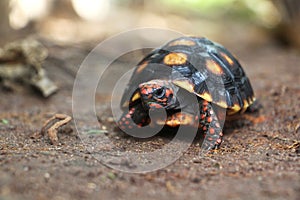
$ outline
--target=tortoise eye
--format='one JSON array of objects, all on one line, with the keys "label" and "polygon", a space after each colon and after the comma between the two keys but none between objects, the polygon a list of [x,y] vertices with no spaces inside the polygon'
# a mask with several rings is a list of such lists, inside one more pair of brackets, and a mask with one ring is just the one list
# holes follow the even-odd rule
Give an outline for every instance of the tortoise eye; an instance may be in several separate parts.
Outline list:
[{"label": "tortoise eye", "polygon": [[165,93],[165,88],[161,87],[162,88],[159,88],[154,91],[154,95],[158,98],[159,98],[159,99],[164,97]]}]

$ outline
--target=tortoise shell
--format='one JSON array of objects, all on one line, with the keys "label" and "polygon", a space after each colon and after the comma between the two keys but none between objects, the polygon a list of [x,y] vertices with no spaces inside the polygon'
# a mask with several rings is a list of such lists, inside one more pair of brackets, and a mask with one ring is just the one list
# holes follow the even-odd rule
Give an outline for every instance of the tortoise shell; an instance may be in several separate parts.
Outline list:
[{"label": "tortoise shell", "polygon": [[121,100],[121,105],[123,109],[128,109],[129,106],[140,102],[140,94],[137,90],[140,84],[153,80],[170,80],[176,85],[188,91],[209,102],[211,102],[223,108],[226,108],[229,115],[239,112],[243,112],[255,101],[254,93],[248,78],[237,59],[225,48],[219,44],[211,41],[203,37],[180,37],[169,42],[161,47],[154,50],[149,54],[137,65]]}]

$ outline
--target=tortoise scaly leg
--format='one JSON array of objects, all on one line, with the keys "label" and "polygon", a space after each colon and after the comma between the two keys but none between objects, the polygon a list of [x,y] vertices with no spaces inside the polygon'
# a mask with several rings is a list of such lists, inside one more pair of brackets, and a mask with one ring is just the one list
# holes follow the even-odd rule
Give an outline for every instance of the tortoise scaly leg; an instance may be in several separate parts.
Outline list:
[{"label": "tortoise scaly leg", "polygon": [[150,121],[148,113],[144,110],[141,104],[136,104],[138,105],[133,106],[130,108],[128,113],[124,113],[120,118],[118,122],[118,125],[120,129],[124,131],[133,129],[135,126],[142,127],[148,125]]},{"label": "tortoise scaly leg", "polygon": [[220,145],[222,143],[222,139],[223,135],[222,128],[218,118],[217,115],[213,109],[212,105],[208,102],[204,100],[201,105],[201,102],[200,105],[200,125],[199,123],[200,128],[204,131],[205,136],[204,140],[202,144],[202,149],[204,150],[208,150],[217,149]]}]

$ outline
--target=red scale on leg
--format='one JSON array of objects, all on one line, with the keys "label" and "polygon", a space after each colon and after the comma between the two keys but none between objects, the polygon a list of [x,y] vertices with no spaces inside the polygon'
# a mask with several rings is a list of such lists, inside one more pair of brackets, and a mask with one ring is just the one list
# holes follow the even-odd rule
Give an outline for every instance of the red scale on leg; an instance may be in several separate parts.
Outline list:
[{"label": "red scale on leg", "polygon": [[212,121],[212,117],[210,116],[211,117],[207,117],[206,121],[209,123],[213,122]]},{"label": "red scale on leg", "polygon": [[208,101],[204,100],[202,103],[203,106],[206,106],[210,103]]}]

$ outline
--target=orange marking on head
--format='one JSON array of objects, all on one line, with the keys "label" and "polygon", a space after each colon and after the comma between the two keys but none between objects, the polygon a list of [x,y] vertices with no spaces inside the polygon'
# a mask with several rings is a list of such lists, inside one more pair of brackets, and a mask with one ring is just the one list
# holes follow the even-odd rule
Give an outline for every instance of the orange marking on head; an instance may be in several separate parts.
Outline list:
[{"label": "orange marking on head", "polygon": [[223,52],[220,53],[223,58],[231,65],[235,64],[234,63],[234,62],[228,55]]},{"label": "orange marking on head", "polygon": [[168,44],[170,45],[167,46],[174,46],[181,45],[190,46],[194,46],[196,43],[194,41],[185,39],[179,39],[181,40],[176,40]]},{"label": "orange marking on head", "polygon": [[183,53],[179,53],[173,52],[171,53],[170,53],[164,57],[164,63],[168,65],[178,65],[185,64],[187,60],[187,55]]},{"label": "orange marking on head", "polygon": [[215,74],[219,75],[223,73],[222,67],[214,61],[209,59],[206,61],[206,66],[209,71]]},{"label": "orange marking on head", "polygon": [[166,102],[167,100],[167,98],[160,99],[158,98],[157,97],[156,101],[161,102]]},{"label": "orange marking on head", "polygon": [[142,94],[147,94],[147,89],[145,88],[144,87],[141,91]]},{"label": "orange marking on head", "polygon": [[169,95],[173,93],[168,89],[166,89],[166,97],[167,97],[171,96]]},{"label": "orange marking on head", "polygon": [[152,93],[152,88],[147,88],[147,94]]}]

